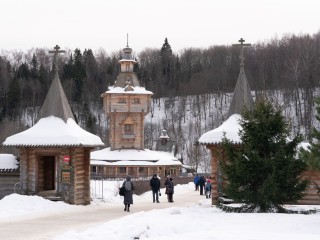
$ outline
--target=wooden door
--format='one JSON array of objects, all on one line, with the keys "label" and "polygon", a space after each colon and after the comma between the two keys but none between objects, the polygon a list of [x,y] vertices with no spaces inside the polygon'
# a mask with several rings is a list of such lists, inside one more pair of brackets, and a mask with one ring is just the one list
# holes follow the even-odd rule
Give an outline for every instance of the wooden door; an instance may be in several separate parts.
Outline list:
[{"label": "wooden door", "polygon": [[43,191],[54,190],[55,188],[55,171],[56,173],[55,164],[55,156],[42,156],[40,157],[39,158],[39,162],[38,167],[39,165],[38,172],[38,183],[39,191]]}]

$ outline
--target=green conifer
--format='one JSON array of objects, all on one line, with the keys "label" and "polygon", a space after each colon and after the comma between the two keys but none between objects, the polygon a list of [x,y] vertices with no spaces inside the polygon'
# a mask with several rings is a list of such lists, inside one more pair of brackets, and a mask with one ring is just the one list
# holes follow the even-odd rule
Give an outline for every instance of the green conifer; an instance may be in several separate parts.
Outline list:
[{"label": "green conifer", "polygon": [[297,145],[301,140],[300,134],[292,140],[288,140],[289,128],[280,110],[275,110],[271,103],[262,101],[257,103],[253,111],[244,110],[240,122],[242,129],[240,132],[242,143],[239,147],[235,147],[227,138],[223,139],[223,149],[228,161],[220,161],[223,171],[227,178],[228,182],[226,189],[228,196],[242,204],[238,210],[242,212],[286,212],[282,204],[289,203],[294,203],[303,196],[303,192],[307,186],[307,181],[299,179],[299,175],[306,169],[306,164],[302,161],[296,158]]},{"label": "green conifer", "polygon": [[[309,146],[307,150],[302,148],[300,150],[300,157],[307,163],[308,167],[312,170],[320,170],[320,131],[314,127],[313,126],[312,135],[312,139],[313,139]],[[320,97],[319,97],[315,100],[316,106],[316,115],[315,117],[318,122],[320,122]]]}]

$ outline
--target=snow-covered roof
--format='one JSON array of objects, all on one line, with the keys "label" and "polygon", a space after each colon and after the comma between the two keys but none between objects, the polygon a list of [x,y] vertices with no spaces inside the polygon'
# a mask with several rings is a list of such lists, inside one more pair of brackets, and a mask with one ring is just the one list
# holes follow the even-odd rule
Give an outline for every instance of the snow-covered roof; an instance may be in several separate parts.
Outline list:
[{"label": "snow-covered roof", "polygon": [[297,147],[298,149],[303,148],[305,150],[310,151],[309,147],[312,145],[308,142],[302,142],[300,143],[299,143]]},{"label": "snow-covered roof", "polygon": [[18,162],[15,156],[11,154],[0,154],[0,169],[17,169],[18,167]]},{"label": "snow-covered roof", "polygon": [[70,118],[65,122],[60,118],[51,116],[44,118],[40,119],[34,126],[22,132],[9,137],[5,140],[3,144],[4,146],[27,147],[77,147],[75,146],[90,147],[103,146],[103,143],[99,137],[88,132],[81,128],[74,120]]},{"label": "snow-covered roof", "polygon": [[239,121],[242,117],[238,114],[233,114],[220,126],[217,128],[203,134],[198,140],[200,144],[217,144],[221,143],[225,133],[226,138],[233,142],[234,144],[238,144],[241,143],[241,138],[240,140],[239,132],[242,128],[239,123]]},{"label": "snow-covered roof", "polygon": [[111,93],[128,94],[146,94],[153,95],[153,93],[152,92],[147,90],[143,87],[135,87],[131,86],[133,89],[133,91],[125,91],[125,88],[120,87],[116,87],[110,86],[112,87],[108,87],[108,90],[103,94]]},{"label": "snow-covered roof", "polygon": [[131,62],[136,63],[138,62],[134,59],[122,59],[118,61],[119,63],[124,62]]},{"label": "snow-covered roof", "polygon": [[175,165],[180,166],[181,162],[170,153],[168,152],[154,151],[146,149],[142,150],[131,149],[111,150],[110,148],[106,148],[101,150],[91,152],[91,165],[119,165],[123,166],[124,165],[134,165],[145,166],[156,165],[154,166],[163,165]]}]

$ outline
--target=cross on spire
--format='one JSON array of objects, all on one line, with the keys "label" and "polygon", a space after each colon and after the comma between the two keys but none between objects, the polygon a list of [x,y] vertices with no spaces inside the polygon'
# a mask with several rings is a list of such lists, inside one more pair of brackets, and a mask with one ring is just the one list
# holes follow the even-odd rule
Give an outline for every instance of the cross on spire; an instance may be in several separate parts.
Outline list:
[{"label": "cross on spire", "polygon": [[53,68],[57,73],[58,71],[58,54],[61,53],[65,53],[65,51],[63,50],[59,50],[60,48],[57,44],[54,48],[54,50],[49,51],[49,53],[53,53],[54,55],[53,64]]},{"label": "cross on spire", "polygon": [[240,62],[240,66],[243,67],[244,67],[244,63],[245,57],[243,55],[243,50],[245,46],[251,46],[251,44],[247,43],[249,44],[244,44],[245,40],[243,38],[239,38],[241,39],[237,41],[241,43],[239,44],[233,44],[233,46],[239,46],[241,47],[240,51],[240,55],[239,57],[241,61]]}]

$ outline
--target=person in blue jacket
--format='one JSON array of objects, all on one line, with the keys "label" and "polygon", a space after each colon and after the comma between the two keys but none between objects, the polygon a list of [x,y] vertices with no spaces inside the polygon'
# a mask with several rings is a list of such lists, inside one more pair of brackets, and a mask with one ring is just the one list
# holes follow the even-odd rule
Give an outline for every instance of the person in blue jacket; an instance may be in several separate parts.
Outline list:
[{"label": "person in blue jacket", "polygon": [[200,178],[198,174],[196,174],[194,178],[195,190],[196,191],[200,190],[199,189],[199,180]]}]

